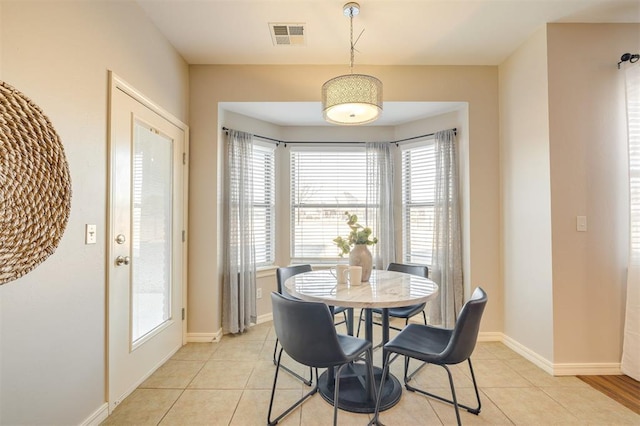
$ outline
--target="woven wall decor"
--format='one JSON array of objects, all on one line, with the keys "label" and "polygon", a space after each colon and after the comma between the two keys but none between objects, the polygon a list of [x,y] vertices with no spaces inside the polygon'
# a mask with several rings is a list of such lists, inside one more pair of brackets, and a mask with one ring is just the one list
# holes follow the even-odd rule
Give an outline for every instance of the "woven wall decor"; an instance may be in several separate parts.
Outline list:
[{"label": "woven wall decor", "polygon": [[52,125],[41,109],[23,94],[0,80],[0,285],[18,278],[31,271],[55,251],[64,232],[70,212],[71,186],[69,171],[62,144]]}]

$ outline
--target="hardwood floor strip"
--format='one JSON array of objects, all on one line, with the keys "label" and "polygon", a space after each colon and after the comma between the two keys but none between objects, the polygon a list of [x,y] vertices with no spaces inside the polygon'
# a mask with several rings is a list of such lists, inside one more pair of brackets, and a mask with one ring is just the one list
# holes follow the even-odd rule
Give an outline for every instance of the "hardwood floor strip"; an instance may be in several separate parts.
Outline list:
[{"label": "hardwood floor strip", "polygon": [[625,375],[608,375],[604,376],[576,376],[581,380],[638,414],[640,414],[640,383],[632,378]]}]

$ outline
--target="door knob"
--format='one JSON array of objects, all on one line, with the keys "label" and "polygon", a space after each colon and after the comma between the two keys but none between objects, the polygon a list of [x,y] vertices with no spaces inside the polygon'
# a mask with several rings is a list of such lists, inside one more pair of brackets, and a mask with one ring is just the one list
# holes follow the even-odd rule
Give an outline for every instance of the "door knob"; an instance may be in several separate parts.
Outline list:
[{"label": "door knob", "polygon": [[130,263],[130,257],[128,256],[117,256],[115,260],[116,265],[118,266],[125,265],[129,265]]}]

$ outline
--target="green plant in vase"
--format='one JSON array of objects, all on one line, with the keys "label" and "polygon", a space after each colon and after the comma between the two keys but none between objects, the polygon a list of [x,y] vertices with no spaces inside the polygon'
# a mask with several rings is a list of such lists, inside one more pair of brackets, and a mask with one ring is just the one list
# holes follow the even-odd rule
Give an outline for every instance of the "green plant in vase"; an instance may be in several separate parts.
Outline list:
[{"label": "green plant in vase", "polygon": [[349,264],[353,266],[362,266],[362,282],[368,281],[372,270],[372,256],[367,246],[373,245],[379,242],[377,238],[371,236],[372,232],[371,228],[359,224],[357,215],[351,214],[347,211],[345,214],[347,224],[351,230],[348,237],[344,238],[340,236],[336,237],[333,241],[340,251],[339,253],[340,257],[349,254]]}]

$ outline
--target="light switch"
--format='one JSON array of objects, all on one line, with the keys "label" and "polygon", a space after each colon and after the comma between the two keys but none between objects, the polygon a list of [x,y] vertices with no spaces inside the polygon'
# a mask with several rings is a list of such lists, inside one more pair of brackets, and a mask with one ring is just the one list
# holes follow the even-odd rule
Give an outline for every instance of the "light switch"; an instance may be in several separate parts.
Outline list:
[{"label": "light switch", "polygon": [[97,238],[97,233],[96,228],[97,228],[95,224],[86,224],[85,229],[85,244],[96,244]]},{"label": "light switch", "polygon": [[580,232],[586,232],[587,230],[587,217],[585,216],[577,216],[576,227],[577,231]]}]

